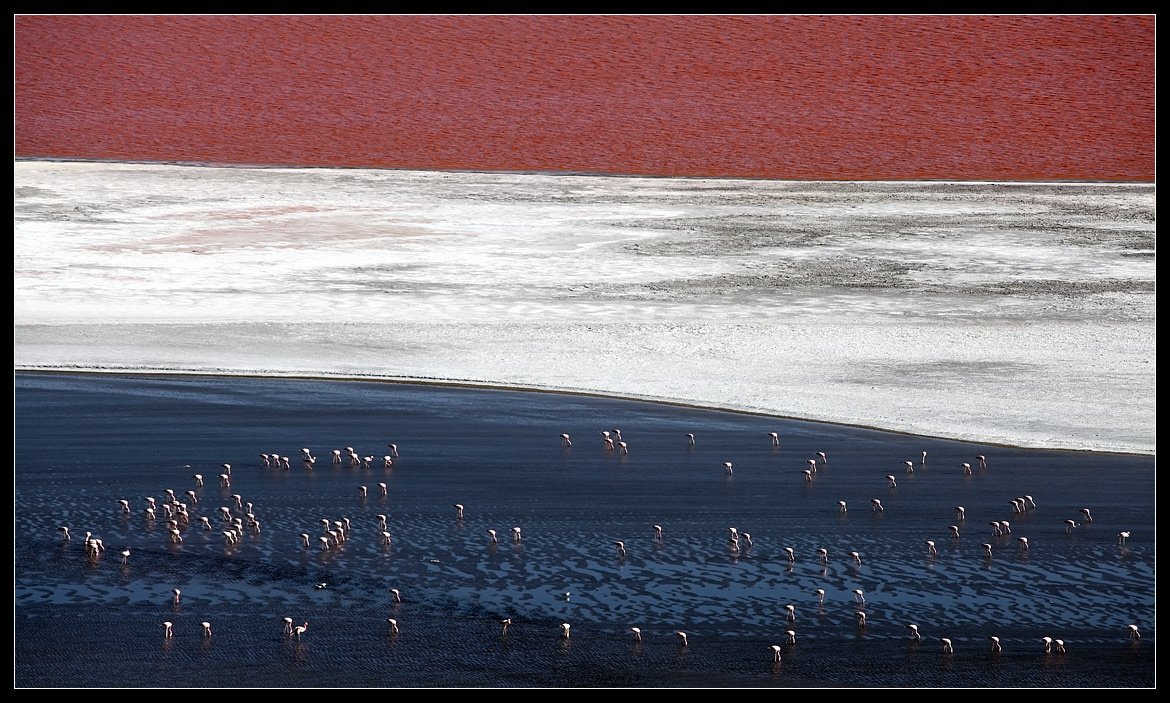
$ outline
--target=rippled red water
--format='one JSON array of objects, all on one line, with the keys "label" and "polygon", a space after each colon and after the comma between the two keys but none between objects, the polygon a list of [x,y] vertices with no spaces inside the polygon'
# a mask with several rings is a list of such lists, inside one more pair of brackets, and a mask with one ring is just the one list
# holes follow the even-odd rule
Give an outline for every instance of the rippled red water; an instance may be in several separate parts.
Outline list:
[{"label": "rippled red water", "polygon": [[554,171],[811,179],[1155,180],[1155,17],[1147,16],[899,16],[532,16],[230,17],[19,16],[15,18],[15,156],[23,157],[444,169]]}]

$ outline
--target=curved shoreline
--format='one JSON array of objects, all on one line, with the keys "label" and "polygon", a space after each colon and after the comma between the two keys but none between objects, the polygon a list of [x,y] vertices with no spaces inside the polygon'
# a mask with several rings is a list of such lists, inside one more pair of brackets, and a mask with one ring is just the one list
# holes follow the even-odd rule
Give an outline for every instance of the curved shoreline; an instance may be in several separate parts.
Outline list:
[{"label": "curved shoreline", "polygon": [[489,390],[550,394],[649,403],[653,404],[820,424],[882,432],[896,435],[981,444],[986,446],[1066,453],[1145,457],[1156,456],[1156,451],[1138,452],[1032,446],[987,440],[919,433],[879,426],[779,414],[711,404],[702,404],[674,399],[637,395],[619,395],[593,390],[559,388],[550,386],[531,386],[479,380],[424,377],[339,374],[296,372],[282,374],[252,370],[246,371],[185,369],[179,368],[84,367],[14,366],[14,373],[76,375],[128,376],[165,378],[184,377],[209,377],[213,378],[306,381],[323,381],[345,383],[374,383],[431,386],[445,388]]}]

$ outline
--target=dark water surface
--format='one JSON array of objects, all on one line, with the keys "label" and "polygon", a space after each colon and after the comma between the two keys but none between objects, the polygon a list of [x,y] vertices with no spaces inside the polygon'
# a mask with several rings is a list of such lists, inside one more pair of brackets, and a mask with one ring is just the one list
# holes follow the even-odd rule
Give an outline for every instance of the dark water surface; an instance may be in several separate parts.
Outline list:
[{"label": "dark water surface", "polygon": [[[352,382],[19,374],[15,375],[15,683],[16,687],[1150,687],[1155,685],[1154,458],[995,447],[706,410],[550,394]],[[241,518],[234,496],[250,504],[263,530],[226,545],[220,507]],[[174,544],[161,509],[168,488],[187,504],[191,520]],[[349,539],[327,550],[320,546],[321,522],[350,519]],[[329,463],[330,451],[348,447],[377,458],[369,469]],[[604,449],[600,432],[618,427],[629,455]],[[263,468],[258,455],[277,452],[290,458],[291,469]],[[281,632],[285,616],[310,625],[300,641]],[[87,531],[102,539],[107,551],[91,559],[82,545]],[[735,553],[727,539],[732,525],[755,543]],[[830,460],[807,482],[802,472],[819,450]],[[1067,654],[1043,654],[1044,635],[1065,640]],[[965,477],[959,465],[981,453],[989,464]],[[1031,494],[1038,507],[1015,514],[1011,499]],[[1012,535],[993,538],[989,522],[1008,519]],[[393,544],[383,546],[376,515],[386,514]],[[382,468],[389,441],[402,453],[395,466]],[[1065,531],[1087,505],[1095,521]],[[303,446],[318,456],[312,470],[298,460]],[[161,505],[154,522],[145,515],[147,495]],[[231,464],[231,487],[220,487],[221,463]],[[909,622],[920,625],[922,642],[907,639]],[[954,654],[942,654],[939,637],[952,638]],[[990,653],[990,635],[1001,637],[1003,653]],[[1141,626],[1141,641],[1126,638],[1130,623]],[[782,662],[772,661],[772,644],[782,644]],[[164,621],[174,622],[174,637],[163,639]],[[629,627],[641,627],[644,641],[634,643]],[[925,539],[935,540],[939,555],[928,556]],[[815,556],[822,546],[830,553],[826,567]],[[573,435],[573,447],[561,447],[562,431]],[[796,621],[785,622],[787,604],[795,605]],[[854,602],[853,589],[864,590],[864,608]],[[514,621],[505,638],[498,620]],[[827,592],[820,608],[813,589]]]}]

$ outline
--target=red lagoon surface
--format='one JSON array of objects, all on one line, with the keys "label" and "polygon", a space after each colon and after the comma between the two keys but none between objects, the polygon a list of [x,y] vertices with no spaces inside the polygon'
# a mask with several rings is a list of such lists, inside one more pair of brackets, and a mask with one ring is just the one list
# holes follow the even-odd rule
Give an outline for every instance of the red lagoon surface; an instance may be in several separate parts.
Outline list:
[{"label": "red lagoon surface", "polygon": [[322,17],[16,16],[15,25],[15,157],[247,164],[613,173],[791,179],[1155,180],[1155,17],[1147,16],[435,16]]}]

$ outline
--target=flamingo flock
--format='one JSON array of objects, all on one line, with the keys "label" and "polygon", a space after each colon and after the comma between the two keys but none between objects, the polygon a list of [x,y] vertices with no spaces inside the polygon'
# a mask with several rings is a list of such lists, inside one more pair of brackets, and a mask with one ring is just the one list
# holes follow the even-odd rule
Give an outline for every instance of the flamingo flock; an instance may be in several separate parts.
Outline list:
[{"label": "flamingo flock", "polygon": [[[220,464],[220,499],[227,502],[194,519],[202,532],[211,531],[211,518],[217,515],[224,538],[224,550],[229,556],[250,540],[261,540],[260,522],[251,502],[244,501],[242,494],[225,495],[234,478],[242,479],[239,471],[233,476],[230,463]],[[209,499],[201,474],[195,474],[195,489],[187,490],[182,501],[171,488],[163,489],[164,499],[145,497],[144,516],[148,524],[165,519],[170,549],[185,550],[183,535],[192,523],[191,511],[203,510],[200,498]],[[322,553],[337,552],[356,536],[349,516],[318,518],[317,542]],[[363,456],[350,447],[329,451],[334,467],[343,464],[342,455],[348,457],[350,468],[372,472],[373,455]],[[853,613],[859,630],[869,627],[875,609],[870,608],[862,588],[848,589],[853,598]],[[1011,534],[1011,523],[1003,518],[990,521],[992,542],[981,543],[984,557],[990,560],[997,541]],[[619,429],[602,430],[602,451],[628,455],[629,445]],[[820,451],[806,461],[801,473],[807,483],[814,474],[831,474],[826,452]],[[1014,519],[1030,519],[1037,508],[1031,495],[1007,499]],[[738,556],[755,544],[750,533],[729,526],[727,545]],[[644,559],[647,551],[623,539],[610,539],[621,564],[629,557]],[[297,625],[292,617],[282,617],[284,635],[299,642],[305,639],[310,624],[306,619]],[[261,453],[261,469],[289,470],[287,457],[277,453]],[[106,547],[101,539],[87,532],[84,541],[85,554],[92,560],[99,560]],[[1053,656],[1067,654],[1065,641],[1046,636],[1041,639],[1043,653]],[[1064,519],[1065,534],[1094,522],[1090,508],[1079,508],[1080,520]],[[897,493],[898,481],[894,474],[884,475],[892,515],[901,507]],[[376,520],[382,546],[391,546],[388,514],[379,512]],[[830,567],[828,548],[820,547],[811,555],[826,575]],[[382,469],[398,468],[398,445],[389,443],[390,453],[383,457]],[[797,561],[796,549],[784,546],[776,552],[791,570]],[[797,621],[797,605],[789,602],[779,613],[789,627]],[[664,547],[667,542],[662,524],[652,523],[652,542]],[[118,514],[134,519],[130,499],[120,498],[115,502]],[[309,550],[313,542],[312,528],[295,534],[301,549]],[[569,454],[579,451],[568,432],[558,435],[560,446]],[[925,537],[926,553],[932,560],[942,558],[936,540]],[[680,648],[688,648],[691,640],[686,630],[670,630]],[[939,637],[943,654],[955,655],[957,639]],[[316,458],[310,448],[300,450],[305,471],[311,471]],[[635,644],[652,634],[642,626],[629,626]],[[824,612],[828,591],[818,587],[812,591],[819,609]],[[385,619],[391,637],[401,634],[399,616]],[[796,648],[797,634],[793,628],[784,631],[784,647]],[[505,638],[514,626],[512,617],[496,619]],[[462,526],[466,518],[464,504],[453,503],[457,525]],[[913,643],[923,640],[918,624],[905,624]],[[782,645],[768,645],[773,663],[782,662]],[[396,609],[404,604],[399,589],[390,588],[391,604]],[[164,639],[175,637],[175,621],[162,622]],[[1136,643],[1141,636],[1138,624],[1129,625],[1125,636]],[[366,485],[356,485],[359,507],[370,497]],[[954,521],[965,525],[967,508],[954,506]],[[1000,636],[989,636],[992,654],[1004,651]],[[71,541],[70,528],[63,524],[56,528],[63,544]],[[199,630],[204,640],[213,638],[210,621],[202,621]],[[860,551],[848,550],[847,555],[855,568],[863,565]],[[1028,537],[1015,537],[1021,554],[1032,549]],[[561,640],[569,640],[572,625],[565,621],[559,626]],[[874,515],[888,510],[879,498],[870,501]],[[510,528],[513,544],[522,543],[522,529],[517,526]],[[847,522],[846,500],[836,501],[835,510]],[[958,524],[945,527],[953,541],[961,540]],[[493,546],[499,542],[496,529],[482,528]],[[130,548],[121,549],[121,565],[130,566]],[[171,589],[173,607],[179,610],[181,590]],[[976,472],[971,463],[962,462],[963,476],[970,477]],[[378,482],[378,497],[388,499],[387,482]],[[987,472],[986,456],[976,456],[978,471]],[[1131,532],[1118,532],[1117,545],[1124,546]],[[779,434],[768,432],[774,450],[780,447]],[[685,433],[686,447],[695,447],[695,433]],[[722,466],[727,477],[733,474],[733,463],[727,460]],[[907,474],[914,474],[916,464],[906,460]],[[922,452],[920,468],[925,469],[926,451]],[[314,588],[324,590],[328,584],[320,582]],[[905,481],[922,480],[913,476]],[[834,510],[832,502],[825,509]]]}]

